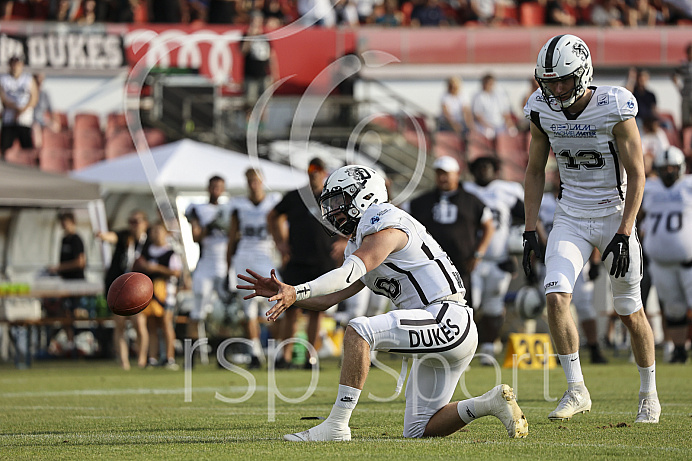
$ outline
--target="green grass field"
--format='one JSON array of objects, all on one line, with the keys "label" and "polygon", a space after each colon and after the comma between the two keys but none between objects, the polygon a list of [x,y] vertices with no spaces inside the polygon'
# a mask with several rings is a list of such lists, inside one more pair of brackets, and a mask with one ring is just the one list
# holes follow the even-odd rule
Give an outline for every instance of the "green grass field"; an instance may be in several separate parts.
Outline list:
[{"label": "green grass field", "polygon": [[[407,440],[402,438],[404,401],[402,396],[384,404],[367,398],[369,391],[382,398],[393,394],[396,379],[381,370],[373,369],[351,421],[353,441],[345,443],[298,444],[281,441],[282,434],[307,429],[318,422],[300,417],[327,416],[335,398],[339,370],[337,360],[323,361],[316,390],[305,403],[286,403],[276,397],[276,421],[268,421],[268,372],[254,372],[257,388],[252,398],[243,403],[229,404],[214,397],[218,391],[224,397],[240,398],[248,386],[243,376],[211,365],[196,367],[192,374],[192,402],[185,402],[185,372],[160,369],[122,371],[113,362],[77,361],[36,362],[30,370],[16,370],[9,364],[0,364],[0,459],[240,459],[244,460],[360,458],[365,459],[549,459],[611,459],[615,457],[692,460],[692,367],[662,364],[658,365],[658,389],[663,411],[659,425],[632,425],[636,412],[639,381],[636,367],[620,356],[604,366],[583,365],[583,369],[593,402],[593,412],[562,423],[551,423],[546,417],[556,404],[544,400],[544,377],[541,371],[518,371],[517,379],[518,400],[529,422],[529,436],[522,440],[509,440],[502,424],[493,417],[481,418],[448,439]],[[300,370],[276,372],[276,382],[282,394],[295,399],[303,395],[310,382],[310,373]],[[471,394],[480,395],[495,384],[495,371],[473,362],[463,381]],[[566,384],[560,367],[549,373],[549,397],[560,397]],[[514,386],[511,370],[502,370],[502,380]],[[384,359],[384,363],[397,371],[401,365],[397,359]],[[454,400],[464,398],[459,387]]]}]

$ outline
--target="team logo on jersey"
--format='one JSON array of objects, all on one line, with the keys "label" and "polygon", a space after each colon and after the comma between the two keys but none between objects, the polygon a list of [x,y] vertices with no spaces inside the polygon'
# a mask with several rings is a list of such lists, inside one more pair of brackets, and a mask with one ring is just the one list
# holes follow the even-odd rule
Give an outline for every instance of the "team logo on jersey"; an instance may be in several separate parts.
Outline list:
[{"label": "team logo on jersey", "polygon": [[385,295],[391,299],[396,299],[401,293],[401,287],[400,282],[395,279],[377,278],[374,283],[375,287],[383,291]]},{"label": "team logo on jersey", "polygon": [[597,106],[607,105],[609,102],[609,96],[606,94],[601,94],[603,95],[599,95],[597,99]]},{"label": "team logo on jersey", "polygon": [[596,138],[596,128],[594,125],[573,123],[564,123],[562,124],[552,124],[550,128],[553,132],[555,137],[564,138]]},{"label": "team logo on jersey", "polygon": [[545,99],[542,94],[538,94],[535,99],[537,101],[541,102],[545,102]]},{"label": "team logo on jersey", "polygon": [[375,216],[371,218],[371,224],[373,224],[373,225],[378,222],[380,221],[380,217],[379,216]]},{"label": "team logo on jersey", "polygon": [[635,106],[635,104],[634,100],[629,100],[628,102],[627,100],[626,106],[628,109],[633,110]]},{"label": "team logo on jersey", "polygon": [[589,52],[587,48],[585,47],[583,43],[578,42],[573,45],[572,49],[575,54],[584,62],[586,61],[589,56]]}]

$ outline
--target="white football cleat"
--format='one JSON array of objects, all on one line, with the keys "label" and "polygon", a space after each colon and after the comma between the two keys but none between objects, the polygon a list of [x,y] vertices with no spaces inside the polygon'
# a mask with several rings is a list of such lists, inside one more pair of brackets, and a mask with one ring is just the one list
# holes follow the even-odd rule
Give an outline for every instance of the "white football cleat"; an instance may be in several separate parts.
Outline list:
[{"label": "white football cleat", "polygon": [[548,419],[555,421],[562,421],[569,420],[574,414],[590,412],[592,404],[588,390],[584,386],[583,390],[571,389],[573,390],[567,390],[559,402],[557,408],[548,415]]},{"label": "white football cleat", "polygon": [[340,429],[326,422],[326,421],[308,430],[297,433],[284,435],[284,440],[294,442],[305,442],[328,441],[351,441],[351,436],[350,427],[346,426]]},{"label": "white football cleat", "polygon": [[656,391],[654,393],[639,397],[639,408],[635,423],[658,423],[660,418],[661,408],[659,400]]},{"label": "white football cleat", "polygon": [[522,411],[518,405],[512,388],[504,383],[495,387],[478,398],[477,405],[481,404],[487,408],[488,414],[495,416],[503,423],[506,428],[510,438],[523,438],[527,436],[528,432],[528,423]]}]

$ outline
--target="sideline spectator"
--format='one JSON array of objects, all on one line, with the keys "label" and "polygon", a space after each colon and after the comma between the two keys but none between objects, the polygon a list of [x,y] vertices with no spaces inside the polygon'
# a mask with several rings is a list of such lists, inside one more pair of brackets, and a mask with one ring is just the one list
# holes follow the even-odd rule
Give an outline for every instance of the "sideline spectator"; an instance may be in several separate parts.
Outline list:
[{"label": "sideline spectator", "polygon": [[243,83],[246,102],[246,107],[248,118],[256,102],[272,83],[279,79],[278,59],[270,41],[263,36],[263,14],[253,10],[248,28],[243,40],[241,48],[244,58],[244,79]]},{"label": "sideline spectator", "polygon": [[176,370],[180,367],[175,363],[175,345],[174,316],[176,304],[177,283],[183,269],[182,260],[169,242],[169,232],[161,221],[150,227],[150,244],[143,249],[142,253],[135,263],[135,268],[149,276],[152,280],[154,289],[152,301],[143,313],[146,318],[149,338],[149,366],[159,366],[159,357],[162,355],[159,350],[159,341],[157,330],[161,330],[164,334],[165,352],[165,362],[161,364],[170,370]]},{"label": "sideline spectator", "polygon": [[506,131],[512,136],[516,135],[517,131],[511,114],[509,102],[505,93],[496,89],[494,75],[487,74],[482,77],[482,90],[474,96],[471,105],[472,114],[475,121],[476,130],[489,141],[494,142],[498,134]]},{"label": "sideline spectator", "polygon": [[208,17],[208,24],[233,24],[238,16],[237,4],[237,0],[209,0]]},{"label": "sideline spectator", "polygon": [[[267,216],[268,227],[282,256],[283,267],[280,272],[285,282],[291,284],[298,284],[316,278],[334,268],[334,263],[331,257],[332,240],[323,229],[319,216],[319,208],[314,209],[312,203],[304,203],[301,193],[311,195],[316,201],[319,197],[328,174],[325,163],[319,158],[313,158],[308,165],[309,186],[287,193]],[[288,310],[282,317],[280,340],[291,338],[295,335],[298,309],[294,307]],[[309,343],[319,350],[317,346],[322,312],[307,311],[308,319],[307,335]],[[288,344],[283,351],[283,357],[278,357],[277,368],[286,368],[291,367],[293,344]],[[311,360],[304,367],[310,368]]]},{"label": "sideline spectator", "polygon": [[438,0],[424,0],[423,4],[415,6],[411,14],[411,20],[410,25],[413,27],[433,27],[446,26],[448,22],[444,11],[440,5]]},{"label": "sideline spectator", "polygon": [[592,7],[591,16],[592,24],[601,27],[607,27],[618,28],[623,26],[623,13],[617,0],[600,0]]},{"label": "sideline spectator", "polygon": [[60,131],[60,123],[56,115],[53,111],[50,95],[42,87],[45,77],[45,73],[35,73],[33,76],[38,92],[38,100],[34,110],[34,115],[33,136],[35,147],[39,149],[42,145],[42,140],[43,130],[47,128],[55,132]]},{"label": "sideline spectator", "polygon": [[[194,299],[194,308],[190,313],[187,328],[187,337],[195,340],[207,337],[205,323],[207,316],[213,309],[214,296],[218,296],[220,290],[227,285],[228,268],[226,259],[227,255],[228,228],[230,221],[228,214],[228,207],[221,205],[219,201],[225,191],[225,180],[219,176],[214,176],[209,179],[208,188],[209,202],[204,204],[192,204],[187,208],[185,215],[191,225],[193,240],[199,244],[200,250],[200,257],[192,276]],[[202,361],[207,362],[206,354],[202,354]]]},{"label": "sideline spectator", "polygon": [[479,198],[460,187],[460,165],[454,157],[444,156],[436,159],[433,165],[435,172],[435,189],[424,194],[411,201],[409,206],[404,208],[426,228],[451,259],[461,276],[466,292],[465,296],[470,307],[475,308],[477,300],[473,299],[471,274],[486,253],[495,229],[491,211]]},{"label": "sideline spectator", "polygon": [[649,72],[643,69],[630,68],[628,78],[625,88],[632,92],[639,106],[639,110],[635,118],[638,128],[642,133],[644,120],[651,118],[655,118],[658,116],[656,96],[647,86],[650,78]]},{"label": "sideline spectator", "polygon": [[[140,210],[133,210],[130,214],[128,220],[128,228],[118,231],[98,232],[95,236],[105,242],[115,245],[110,266],[106,272],[105,279],[105,290],[106,296],[113,281],[121,275],[131,271],[135,262],[141,255],[147,242],[148,219],[146,213]],[[130,369],[128,344],[125,337],[126,317],[114,315],[115,326],[113,339],[116,356],[124,370]],[[142,312],[131,317],[137,333],[138,351],[138,366],[143,369],[147,363],[147,355],[149,344],[149,338],[146,323],[146,317]]]},{"label": "sideline spectator", "polygon": [[[676,70],[672,77],[675,84],[678,88],[680,92],[682,100],[681,102],[682,126],[684,128],[692,126],[692,42],[689,42],[686,48],[686,58]],[[685,148],[689,148],[691,146],[684,146]]]},{"label": "sideline spectator", "polygon": [[[59,265],[48,268],[49,273],[57,275],[66,280],[81,280],[85,279],[86,255],[83,241],[76,231],[76,221],[74,213],[67,211],[59,213],[58,218],[64,233],[61,243],[59,261]],[[81,296],[63,298],[63,306],[66,317],[71,320],[77,317],[83,317],[88,316],[75,312],[82,307]],[[67,334],[68,342],[68,350],[74,351],[74,331],[71,321],[65,329]]]},{"label": "sideline spectator", "polygon": [[386,27],[398,27],[402,25],[403,21],[403,13],[398,10],[397,0],[385,0],[383,4],[383,8],[378,9],[379,13],[376,13],[375,19],[374,21],[376,25]]},{"label": "sideline spectator", "polygon": [[452,131],[456,133],[463,142],[468,132],[473,126],[473,118],[469,101],[467,97],[461,93],[462,80],[458,77],[450,77],[447,81],[447,91],[443,96],[441,102],[441,112],[439,120],[439,131]]},{"label": "sideline spectator", "polygon": [[3,106],[2,117],[2,128],[0,132],[0,159],[4,159],[5,152],[12,146],[15,140],[19,140],[21,147],[25,149],[30,149],[34,147],[32,136],[32,127],[34,120],[34,108],[38,101],[38,92],[36,83],[30,74],[24,72],[24,59],[18,56],[13,56],[8,60],[10,73],[0,76],[0,100]]}]

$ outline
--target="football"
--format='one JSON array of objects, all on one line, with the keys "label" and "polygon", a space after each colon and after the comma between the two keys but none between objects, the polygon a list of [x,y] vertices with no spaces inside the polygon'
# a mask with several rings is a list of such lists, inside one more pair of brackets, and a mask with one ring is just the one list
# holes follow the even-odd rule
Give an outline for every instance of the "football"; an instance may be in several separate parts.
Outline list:
[{"label": "football", "polygon": [[515,300],[515,306],[520,316],[525,320],[534,319],[542,315],[545,309],[545,297],[537,287],[529,285],[521,287],[517,292]]},{"label": "football", "polygon": [[110,310],[115,314],[123,316],[129,316],[137,314],[147,307],[151,300],[153,295],[153,284],[151,280],[147,275],[136,272],[130,272],[117,277],[110,287],[107,294],[107,304]]}]

